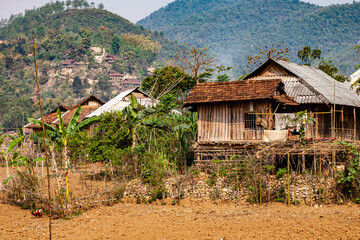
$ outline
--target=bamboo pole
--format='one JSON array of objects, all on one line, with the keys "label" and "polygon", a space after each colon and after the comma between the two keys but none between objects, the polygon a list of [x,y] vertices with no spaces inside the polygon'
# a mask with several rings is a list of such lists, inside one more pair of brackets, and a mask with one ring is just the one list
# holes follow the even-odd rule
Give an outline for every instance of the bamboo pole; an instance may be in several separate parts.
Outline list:
[{"label": "bamboo pole", "polygon": [[290,202],[291,204],[290,197],[290,153],[288,152],[287,162],[288,178],[288,205],[290,208]]},{"label": "bamboo pole", "polygon": [[47,187],[48,193],[48,197],[49,217],[49,239],[51,240],[52,238],[52,225],[51,218],[52,220],[51,197],[51,192],[50,179],[49,164],[47,148],[46,143],[46,139],[44,123],[43,112],[41,100],[40,89],[38,75],[37,63],[36,56],[35,40],[34,33],[32,33],[33,39],[33,45],[34,55],[35,67],[37,86],[38,94],[40,111],[41,115],[41,119],[43,132],[44,145],[45,149],[45,157],[46,165],[47,177],[48,189]]},{"label": "bamboo pole", "polygon": [[336,123],[336,80],[334,80],[334,97],[333,112],[333,119],[334,117],[333,121],[334,137],[336,137],[336,131],[335,133]]},{"label": "bamboo pole", "polygon": [[262,175],[262,159],[260,156],[260,170],[259,185],[259,204],[261,207],[262,201],[262,188],[261,184],[262,186],[261,182],[262,183],[261,179]]},{"label": "bamboo pole", "polygon": [[334,123],[334,117],[333,115],[335,114],[334,107],[335,106],[331,105],[331,132],[332,138],[335,138],[335,134]]},{"label": "bamboo pole", "polygon": [[322,204],[321,203],[321,180],[322,170],[321,172],[322,159],[320,155],[319,163],[320,167],[319,165],[320,169],[319,174],[319,201],[318,205]]},{"label": "bamboo pole", "polygon": [[344,108],[342,105],[341,114],[341,127],[342,131],[341,134],[341,140],[344,140]]}]

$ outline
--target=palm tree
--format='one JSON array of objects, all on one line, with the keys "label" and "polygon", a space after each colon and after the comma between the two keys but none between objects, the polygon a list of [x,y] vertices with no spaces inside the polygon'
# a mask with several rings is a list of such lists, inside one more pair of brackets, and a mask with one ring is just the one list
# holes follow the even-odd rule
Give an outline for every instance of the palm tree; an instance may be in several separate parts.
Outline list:
[{"label": "palm tree", "polygon": [[354,87],[356,92],[359,96],[360,90],[360,78],[359,78],[353,82],[351,86],[351,89],[354,89]]}]

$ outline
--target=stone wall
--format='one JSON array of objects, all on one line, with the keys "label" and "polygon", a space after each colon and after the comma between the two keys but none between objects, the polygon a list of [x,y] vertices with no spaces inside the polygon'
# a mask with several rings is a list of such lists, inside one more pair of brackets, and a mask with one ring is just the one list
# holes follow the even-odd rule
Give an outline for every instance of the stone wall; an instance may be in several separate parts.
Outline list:
[{"label": "stone wall", "polygon": [[[241,204],[252,202],[251,197],[255,193],[251,190],[246,182],[238,183],[236,188],[234,183],[229,183],[226,178],[221,177],[210,180],[210,175],[203,173],[197,175],[172,177],[167,179],[162,187],[165,189],[167,198],[172,199],[184,198],[208,200],[218,200],[235,201]],[[292,175],[290,179],[290,192],[291,202],[298,202],[310,205],[320,202],[319,197],[321,198],[321,203],[328,203],[336,201],[336,182],[334,178],[324,178],[320,180],[315,176]],[[271,201],[287,201],[288,191],[288,179],[286,175],[284,178],[277,179],[275,176],[263,177],[262,202]],[[143,200],[148,200],[152,198],[152,192],[154,188],[138,179],[128,182],[124,192],[124,197],[131,198],[139,198]]]}]

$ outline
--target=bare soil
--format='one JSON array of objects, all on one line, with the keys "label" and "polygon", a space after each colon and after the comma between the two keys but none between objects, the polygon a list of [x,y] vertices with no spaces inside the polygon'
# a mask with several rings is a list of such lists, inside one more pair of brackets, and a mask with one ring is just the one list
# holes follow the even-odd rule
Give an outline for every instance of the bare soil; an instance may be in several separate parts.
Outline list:
[{"label": "bare soil", "polygon": [[[356,205],[326,205],[321,207],[309,206],[294,206],[288,207],[283,204],[275,203],[264,206],[238,206],[232,203],[223,203],[218,205],[211,202],[204,202],[185,200],[179,205],[162,205],[155,203],[149,205],[129,203],[121,203],[111,206],[105,206],[87,211],[69,220],[59,219],[53,221],[53,239],[219,239],[336,239],[360,239],[360,208]],[[0,204],[0,239],[48,239],[48,218],[45,216],[41,218],[36,218],[31,215],[30,210],[23,210],[18,207]]]}]

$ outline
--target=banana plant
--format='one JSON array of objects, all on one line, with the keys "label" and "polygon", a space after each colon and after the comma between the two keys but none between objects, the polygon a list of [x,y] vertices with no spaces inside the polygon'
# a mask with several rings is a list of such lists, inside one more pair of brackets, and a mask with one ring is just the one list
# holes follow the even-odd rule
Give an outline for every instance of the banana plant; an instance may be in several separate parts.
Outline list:
[{"label": "banana plant", "polygon": [[[58,172],[58,170],[55,155],[55,148],[61,146],[61,138],[59,134],[58,133],[47,130],[45,133],[46,139],[48,139],[47,144],[51,154],[52,169],[53,171],[55,170],[57,174]],[[29,138],[37,144],[41,145],[39,146],[44,146],[44,144],[43,133],[41,132],[36,133],[32,132]]]},{"label": "banana plant", "polygon": [[[64,167],[66,171],[66,177],[65,182],[68,182],[69,171],[70,165],[70,160],[68,156],[68,143],[70,138],[77,137],[82,137],[79,133],[81,129],[96,121],[101,118],[98,116],[90,118],[84,120],[79,123],[77,123],[81,113],[81,106],[80,104],[74,113],[68,125],[66,126],[64,125],[60,109],[57,110],[57,115],[59,122],[59,129],[49,124],[45,123],[44,124],[45,129],[55,134],[53,136],[60,136],[59,138],[62,144],[63,148],[63,157]],[[40,120],[29,118],[29,122],[41,126],[42,122]],[[66,198],[68,202],[70,202],[69,193],[69,185],[67,184],[66,194]]]},{"label": "banana plant", "polygon": [[19,165],[20,166],[25,166],[25,167],[32,176],[33,172],[33,168],[36,163],[36,162],[43,161],[44,161],[44,159],[43,157],[35,159],[30,158],[23,156],[18,156],[9,164],[12,165],[16,165],[18,169],[19,172],[21,172]]},{"label": "banana plant", "polygon": [[125,113],[126,122],[128,125],[132,139],[132,147],[130,148],[134,149],[136,146],[136,132],[137,128],[141,125],[145,118],[149,116],[154,113],[155,113],[156,109],[148,108],[141,110],[140,106],[136,98],[132,93],[129,99],[130,101],[130,105],[126,107],[123,111],[124,115]]},{"label": "banana plant", "polygon": [[[48,135],[52,140],[53,142],[58,140],[62,143],[63,149],[63,156],[65,169],[68,169],[70,166],[70,161],[68,157],[68,143],[70,138],[77,137],[81,137],[80,133],[79,135],[80,130],[92,123],[100,119],[98,116],[86,119],[79,123],[77,123],[81,112],[81,104],[75,112],[67,126],[64,125],[60,109],[57,110],[57,114],[59,122],[59,129],[52,125],[45,123],[44,124],[45,129],[49,131]],[[40,120],[29,118],[29,122],[38,125],[42,125],[42,122]]]},{"label": "banana plant", "polygon": [[[15,160],[19,155],[20,151],[15,151],[14,148],[22,143],[24,136],[19,136],[21,137],[14,138],[10,143],[5,153],[1,152],[5,159],[6,163],[7,170],[6,171],[6,177],[8,180],[10,176],[9,165],[9,161],[11,160]],[[12,152],[12,156],[11,154]]]},{"label": "banana plant", "polygon": [[177,125],[173,126],[164,121],[159,120],[154,118],[144,121],[143,122],[144,125],[154,128],[166,130],[175,134],[176,137],[180,144],[180,149],[184,167],[186,164],[186,156],[192,143],[186,138],[190,134],[192,140],[195,140],[197,136],[197,113],[193,113],[188,117],[181,114],[170,114],[166,115],[167,118],[172,120],[178,123]]}]

